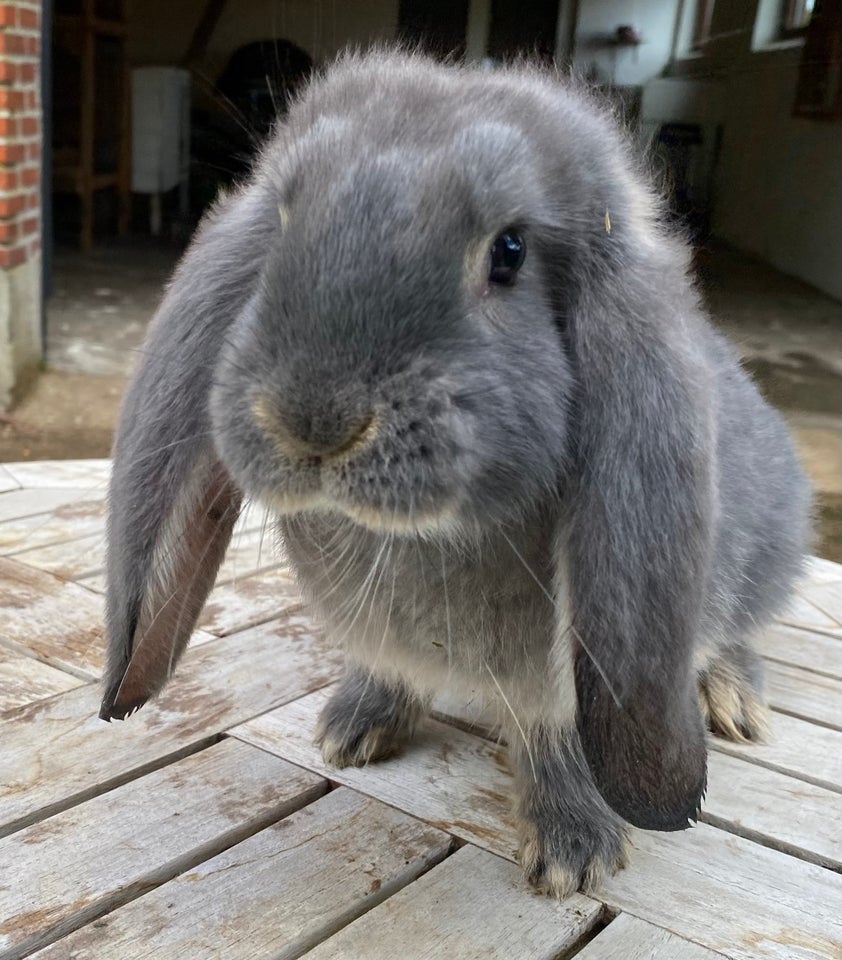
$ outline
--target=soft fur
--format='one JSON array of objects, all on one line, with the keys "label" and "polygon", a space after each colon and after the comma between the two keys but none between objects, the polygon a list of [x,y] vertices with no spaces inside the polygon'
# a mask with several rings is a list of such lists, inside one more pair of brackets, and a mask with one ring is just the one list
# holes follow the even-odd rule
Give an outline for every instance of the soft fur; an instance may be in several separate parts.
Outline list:
[{"label": "soft fur", "polygon": [[[808,490],[785,427],[740,368],[736,354],[708,324],[688,274],[688,248],[662,223],[659,205],[616,123],[588,95],[552,76],[528,69],[479,72],[398,53],[346,57],[312,83],[267,144],[250,180],[209,214],[180,266],[149,333],[144,357],[125,402],[115,450],[108,570],[109,667],[102,716],[123,716],[160,689],[189,638],[245,494],[276,510],[287,554],[315,611],[349,653],[350,671],[322,718],[319,736],[328,761],[364,764],[399,748],[439,689],[496,705],[511,745],[524,869],[533,883],[557,895],[593,885],[624,862],[625,822],[649,829],[682,829],[697,815],[705,784],[704,711],[719,731],[749,738],[762,729],[762,693],[748,634],[782,607],[797,573],[807,538]],[[512,287],[488,283],[489,251],[495,237],[512,226],[526,237],[527,257]]]}]

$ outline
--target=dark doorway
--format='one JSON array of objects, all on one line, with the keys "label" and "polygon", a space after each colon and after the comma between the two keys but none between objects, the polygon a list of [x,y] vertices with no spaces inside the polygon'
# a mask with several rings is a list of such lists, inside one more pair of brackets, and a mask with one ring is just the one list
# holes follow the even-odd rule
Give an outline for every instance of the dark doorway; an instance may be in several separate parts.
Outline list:
[{"label": "dark doorway", "polygon": [[558,0],[523,0],[515,4],[507,0],[492,0],[490,29],[488,40],[488,55],[497,60],[509,60],[521,55],[548,62],[553,58],[555,52],[557,23],[559,12]]},{"label": "dark doorway", "polygon": [[450,56],[461,57],[465,52],[465,44],[468,16],[469,0],[400,0],[398,22],[398,34],[401,40],[410,44],[419,44],[422,49],[441,57]]}]

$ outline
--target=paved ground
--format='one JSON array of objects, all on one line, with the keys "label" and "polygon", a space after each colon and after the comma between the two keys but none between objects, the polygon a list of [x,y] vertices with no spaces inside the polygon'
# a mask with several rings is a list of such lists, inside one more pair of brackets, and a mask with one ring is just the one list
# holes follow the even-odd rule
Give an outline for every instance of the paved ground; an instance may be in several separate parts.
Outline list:
[{"label": "paved ground", "polygon": [[[146,326],[180,250],[140,240],[101,248],[86,256],[74,251],[60,251],[56,258],[55,291],[49,306],[49,369],[12,412],[13,421],[0,428],[0,461],[98,457],[107,455],[125,377],[137,356]],[[793,426],[806,463],[816,486],[821,532],[815,550],[819,555],[842,560],[842,340],[839,303],[762,264],[723,248],[699,254],[698,269],[709,307],[745,357],[749,367],[770,399],[784,411]]]}]

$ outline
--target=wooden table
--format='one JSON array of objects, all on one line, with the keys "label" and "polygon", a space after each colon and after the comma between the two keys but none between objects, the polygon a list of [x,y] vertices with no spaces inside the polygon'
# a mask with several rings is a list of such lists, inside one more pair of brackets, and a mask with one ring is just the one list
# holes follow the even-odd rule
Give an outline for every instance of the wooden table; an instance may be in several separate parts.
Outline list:
[{"label": "wooden table", "polygon": [[191,648],[166,694],[125,723],[105,724],[96,718],[102,657],[103,499],[109,464],[99,461],[5,465],[0,473],[0,959],[34,954],[41,960],[175,960],[289,958],[383,960],[425,958],[558,958],[575,954],[580,959],[842,958],[842,567],[816,559],[787,618],[764,636],[774,726],[770,743],[755,748],[711,741],[710,784],[702,824],[678,835],[635,833],[632,865],[610,880],[598,898],[576,896],[561,904],[527,891],[514,861],[515,839],[506,798],[509,777],[498,744],[445,718],[431,720],[405,756],[364,769],[327,770],[312,743],[314,722],[342,663],[317,635],[264,531],[264,517],[253,513],[242,520]]}]

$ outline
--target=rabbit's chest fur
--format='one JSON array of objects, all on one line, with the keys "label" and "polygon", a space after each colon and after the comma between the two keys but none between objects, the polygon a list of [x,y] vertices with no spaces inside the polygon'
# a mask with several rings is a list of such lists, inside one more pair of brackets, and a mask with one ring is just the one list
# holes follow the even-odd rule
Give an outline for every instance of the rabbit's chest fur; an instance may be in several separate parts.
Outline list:
[{"label": "rabbit's chest fur", "polygon": [[285,549],[303,589],[332,640],[375,674],[404,680],[419,692],[434,695],[444,690],[460,701],[487,704],[503,723],[512,711],[524,723],[568,716],[572,708],[572,660],[559,662],[558,645],[552,645],[557,623],[566,617],[554,595],[557,587],[553,559],[553,523],[537,518],[522,528],[456,547],[446,543],[372,533],[352,524],[316,516],[280,523]]}]

